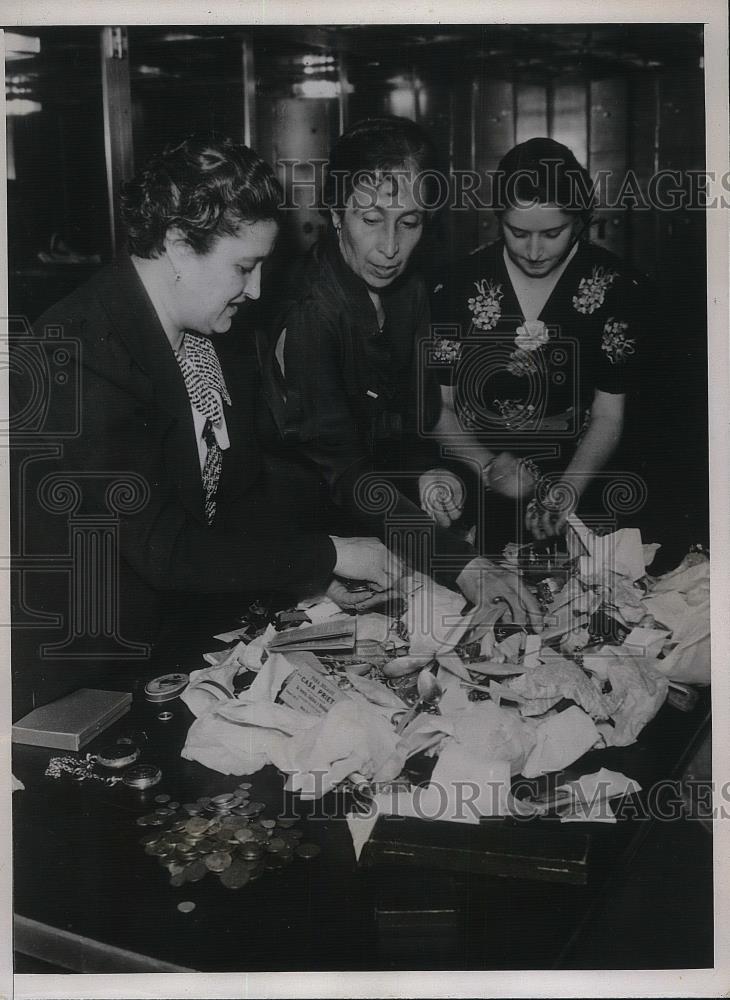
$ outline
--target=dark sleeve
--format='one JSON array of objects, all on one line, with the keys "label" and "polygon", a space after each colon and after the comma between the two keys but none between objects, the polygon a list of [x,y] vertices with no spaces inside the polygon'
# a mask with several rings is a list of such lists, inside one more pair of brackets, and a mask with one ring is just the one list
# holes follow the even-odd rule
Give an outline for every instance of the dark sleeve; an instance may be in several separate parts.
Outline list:
[{"label": "dark sleeve", "polygon": [[434,361],[431,315],[428,298],[424,285],[419,281],[414,288],[414,323],[413,378],[408,410],[405,421],[406,453],[407,470],[419,473],[440,464],[440,447],[432,433],[441,413],[441,384],[438,365]]},{"label": "dark sleeve", "polygon": [[458,273],[464,273],[471,264],[465,260],[462,272],[454,272],[446,275],[429,290],[428,301],[430,312],[430,325],[432,346],[431,355],[431,365],[434,379],[441,385],[450,386],[454,384],[457,366],[461,357],[464,341],[468,332],[468,324],[465,317],[463,306],[466,300],[465,279],[458,277]]},{"label": "dark sleeve", "polygon": [[[171,431],[171,417],[131,395],[121,366],[130,359],[122,354],[116,372],[113,358],[105,357],[104,371],[95,361],[93,350],[85,352],[81,372],[80,403],[81,431],[76,438],[62,442],[62,459],[52,467],[81,486],[83,514],[109,517],[110,483],[113,479],[130,484],[116,492],[121,556],[154,590],[198,593],[266,590],[305,594],[321,588],[331,575],[337,557],[329,536],[319,533],[304,534],[278,518],[251,494],[251,510],[246,510],[247,496],[233,531],[210,527],[183,504],[176,469],[166,468],[167,439]],[[50,411],[46,425],[52,428],[64,424],[60,416]]]},{"label": "dark sleeve", "polygon": [[[380,486],[369,477],[367,490],[362,489],[364,478],[374,475],[372,458],[351,409],[346,390],[347,375],[342,362],[343,347],[340,342],[336,317],[324,316],[312,301],[305,301],[290,310],[285,319],[286,334],[284,356],[286,392],[284,437],[316,464],[329,486],[336,503],[350,511],[362,527],[363,533],[386,539],[386,519],[406,521],[415,528],[419,524],[431,531],[433,524],[424,512],[394,488],[385,475]],[[443,579],[452,580],[474,555],[473,549],[450,532],[436,528],[435,548],[440,554],[452,556],[460,568]],[[414,464],[428,454],[433,459],[431,441],[415,433],[411,441]],[[403,546],[408,543],[408,533],[389,535],[388,541],[399,555],[408,558]],[[378,503],[369,506],[368,498],[390,497],[392,502],[385,511]],[[420,317],[420,336],[428,335],[428,314],[425,308]],[[433,384],[429,405],[434,406],[438,386]]]},{"label": "dark sleeve", "polygon": [[595,384],[597,389],[610,394],[627,394],[637,387],[642,342],[648,340],[648,325],[651,321],[651,285],[637,277],[619,275],[609,293],[605,307],[601,310]]},{"label": "dark sleeve", "polygon": [[315,463],[328,484],[336,502],[346,505],[350,501],[353,482],[371,466],[371,457],[348,399],[337,317],[324,314],[313,301],[306,300],[294,305],[285,316],[284,372],[285,394],[282,434],[287,442],[295,445]]}]

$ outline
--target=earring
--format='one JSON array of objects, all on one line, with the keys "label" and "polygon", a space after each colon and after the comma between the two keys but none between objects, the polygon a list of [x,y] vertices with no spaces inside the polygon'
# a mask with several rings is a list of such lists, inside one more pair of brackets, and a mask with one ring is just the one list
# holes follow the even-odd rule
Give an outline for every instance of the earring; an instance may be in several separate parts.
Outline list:
[{"label": "earring", "polygon": [[181,275],[179,271],[175,267],[169,255],[167,253],[166,256],[169,263],[174,276],[175,283],[178,283],[181,279]]}]

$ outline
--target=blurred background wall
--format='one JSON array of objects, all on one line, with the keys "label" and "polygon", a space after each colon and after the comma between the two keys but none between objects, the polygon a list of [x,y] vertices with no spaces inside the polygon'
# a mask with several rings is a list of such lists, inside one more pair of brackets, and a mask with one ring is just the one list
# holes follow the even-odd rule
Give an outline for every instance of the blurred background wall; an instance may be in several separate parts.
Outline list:
[{"label": "blurred background wall", "polygon": [[[283,159],[326,159],[330,145],[347,123],[369,115],[388,113],[412,117],[430,131],[448,168],[490,171],[513,144],[536,135],[549,135],[570,146],[592,174],[612,170],[606,193],[610,199],[629,167],[645,187],[657,169],[704,169],[704,105],[701,25],[616,25],[407,26],[206,28],[131,27],[117,30],[94,27],[23,29],[37,44],[38,52],[18,52],[7,62],[11,307],[33,315],[58,298],[58,291],[78,282],[83,264],[37,260],[55,236],[77,253],[107,259],[122,240],[109,207],[110,192],[154,151],[192,131],[214,128],[248,142],[278,167],[283,179],[306,180],[308,171],[281,167]],[[679,208],[675,212],[605,207],[597,213],[591,236],[671,287],[701,275],[704,249],[703,213]],[[446,212],[441,220],[442,252],[463,253],[497,235],[491,211]],[[315,240],[324,218],[304,204],[291,216],[290,248],[305,248]]]}]

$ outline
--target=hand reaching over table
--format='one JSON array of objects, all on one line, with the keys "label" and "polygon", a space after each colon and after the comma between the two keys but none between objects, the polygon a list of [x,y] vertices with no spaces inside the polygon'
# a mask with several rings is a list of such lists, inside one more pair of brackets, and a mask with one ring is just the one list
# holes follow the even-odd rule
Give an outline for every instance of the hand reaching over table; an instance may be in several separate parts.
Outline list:
[{"label": "hand reaching over table", "polygon": [[495,565],[483,557],[478,557],[471,561],[460,574],[456,582],[464,596],[475,606],[493,603],[498,599],[503,600],[510,606],[516,624],[528,623],[537,632],[543,628],[542,616],[538,603],[517,573]]},{"label": "hand reaching over table", "polygon": [[376,538],[330,536],[336,550],[337,559],[334,569],[334,576],[341,579],[362,581],[367,584],[369,591],[382,597],[383,593],[396,587],[404,574],[405,568],[401,560]]},{"label": "hand reaching over table", "polygon": [[353,587],[343,580],[334,578],[327,588],[326,595],[329,598],[343,610],[362,613],[383,605],[392,598],[403,598],[399,590],[373,591],[367,583],[363,583],[359,586]]},{"label": "hand reaching over table", "polygon": [[465,492],[464,485],[458,477],[446,469],[433,469],[422,474],[419,478],[419,500],[421,508],[442,528],[449,528],[452,522],[458,520],[462,513],[465,500]]},{"label": "hand reaching over table", "polygon": [[483,470],[482,477],[485,486],[499,495],[513,499],[518,499],[530,496],[534,493],[537,477],[531,464],[509,452],[505,451],[498,454]]},{"label": "hand reaching over table", "polygon": [[[538,495],[527,506],[525,518],[526,526],[536,540],[543,540],[556,537],[565,533],[568,519],[578,506],[578,490],[570,483],[561,481],[550,484],[548,490],[538,491]],[[542,491],[545,496],[539,496]]]}]

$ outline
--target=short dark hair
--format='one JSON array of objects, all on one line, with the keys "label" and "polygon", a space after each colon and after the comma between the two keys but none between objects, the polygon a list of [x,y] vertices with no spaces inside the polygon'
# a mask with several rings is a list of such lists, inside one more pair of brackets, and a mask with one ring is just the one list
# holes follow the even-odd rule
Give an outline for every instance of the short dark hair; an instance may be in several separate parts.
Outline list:
[{"label": "short dark hair", "polygon": [[225,137],[207,135],[189,137],[152,157],[143,169],[122,188],[122,214],[127,230],[127,243],[130,254],[145,258],[158,256],[163,253],[165,235],[172,226],[180,229],[190,246],[199,254],[207,253],[217,238],[224,235],[235,235],[241,224],[265,220],[280,221],[282,189],[270,166],[248,147]]},{"label": "short dark hair", "polygon": [[350,127],[339,138],[330,153],[325,194],[327,207],[343,212],[355,185],[365,178],[373,180],[379,175],[407,171],[425,175],[435,173],[438,168],[435,147],[421,127],[409,119],[395,116],[362,119]]},{"label": "short dark hair", "polygon": [[550,138],[536,137],[515,146],[500,160],[495,179],[495,212],[498,216],[517,201],[538,204],[554,204],[567,213],[578,215],[586,225],[590,222],[595,202],[595,195],[590,175],[568,147]]}]

